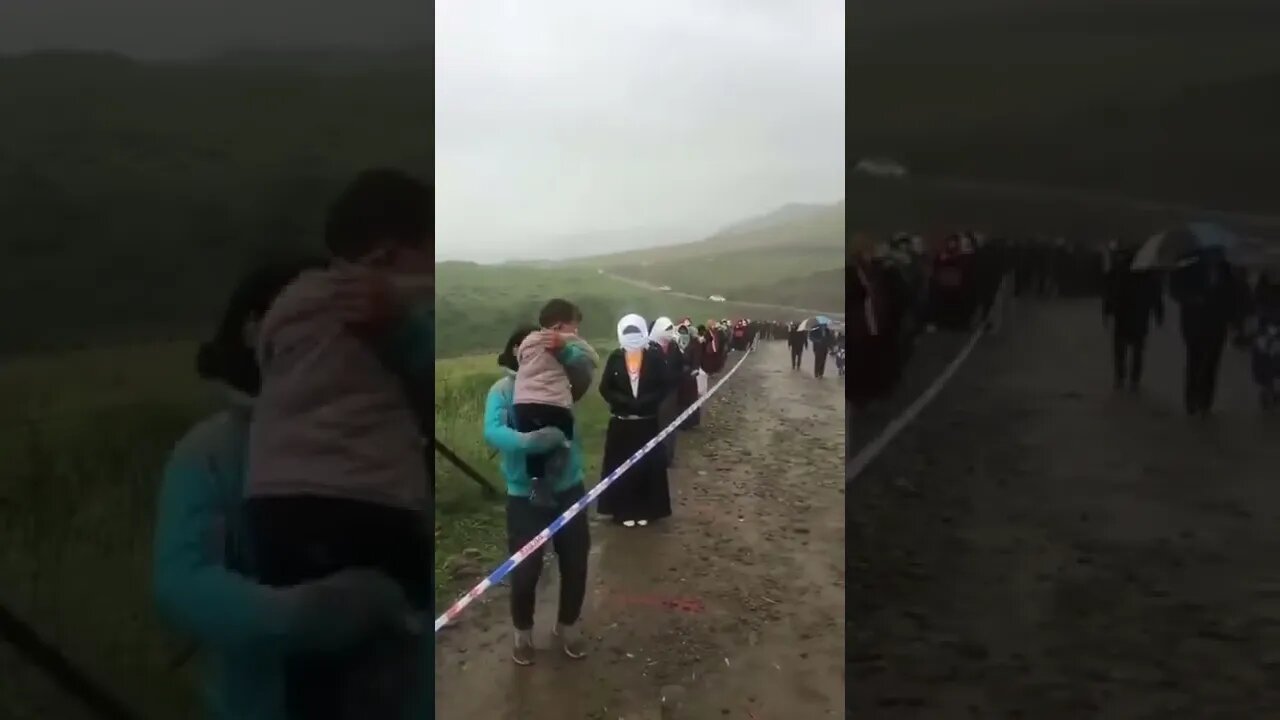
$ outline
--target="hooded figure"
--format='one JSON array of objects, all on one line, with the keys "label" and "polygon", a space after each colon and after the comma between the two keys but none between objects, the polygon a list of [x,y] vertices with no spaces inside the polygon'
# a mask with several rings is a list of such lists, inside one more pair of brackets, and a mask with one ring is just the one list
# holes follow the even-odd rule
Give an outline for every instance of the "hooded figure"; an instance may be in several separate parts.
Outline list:
[{"label": "hooded figure", "polygon": [[[631,313],[620,320],[617,327],[619,347],[606,358],[598,389],[609,406],[611,415],[606,434],[601,480],[607,477],[656,436],[661,428],[658,419],[659,406],[670,394],[666,359],[660,347],[652,343],[643,318]],[[631,466],[600,495],[597,509],[600,514],[612,516],[615,522],[631,527],[669,516],[671,511],[665,456],[661,448],[652,450]]]},{"label": "hooded figure", "polygon": [[[683,371],[677,390],[678,408],[683,412],[696,403],[700,395],[698,377],[701,372],[702,350],[701,343],[695,341],[690,325],[682,323],[677,330],[677,344],[684,357]],[[695,409],[681,425],[681,429],[689,429],[697,426],[700,422],[700,409]]]},{"label": "hooded figure", "polygon": [[649,334],[649,341],[657,343],[665,348],[666,344],[674,340],[676,334],[674,325],[670,318],[664,316],[658,318],[654,323]]},{"label": "hooded figure", "polygon": [[[677,391],[685,374],[686,358],[676,345],[676,329],[670,318],[663,316],[655,321],[649,336],[651,341],[660,349],[665,365],[667,392],[659,408],[658,417],[660,427],[665,427],[673,422],[681,413]],[[668,466],[674,459],[677,436],[673,432],[662,441]]]}]

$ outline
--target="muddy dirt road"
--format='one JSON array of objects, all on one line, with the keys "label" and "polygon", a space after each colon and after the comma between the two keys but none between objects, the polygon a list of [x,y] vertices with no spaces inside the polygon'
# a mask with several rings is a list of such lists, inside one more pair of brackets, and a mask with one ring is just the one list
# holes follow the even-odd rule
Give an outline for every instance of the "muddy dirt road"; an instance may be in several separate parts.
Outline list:
[{"label": "muddy dirt road", "polygon": [[1280,457],[1280,417],[1261,416],[1247,372],[1247,355],[1229,348],[1224,359],[1217,415],[1207,421],[1188,419],[1181,409],[1181,348],[1174,328],[1159,330],[1150,342],[1146,388],[1140,395],[1112,392],[1108,332],[1103,329],[1097,302],[1022,305],[1008,334],[984,340],[944,393],[850,488],[848,497],[849,575],[849,718],[1125,718],[1259,718],[1280,716]]},{"label": "muddy dirt road", "polygon": [[[438,717],[513,720],[707,718],[839,718],[844,704],[844,614],[843,393],[834,371],[821,381],[812,376],[810,357],[803,372],[792,372],[784,343],[764,343],[711,401],[700,429],[681,434],[671,481],[674,517],[650,528],[622,528],[594,521],[591,573],[584,623],[592,653],[584,660],[570,660],[550,644],[558,581],[550,559],[539,594],[535,642],[541,650],[533,667],[517,667],[510,659],[511,632],[505,588],[496,588],[438,636],[436,681]],[[663,716],[660,705],[663,694],[679,711]]]}]

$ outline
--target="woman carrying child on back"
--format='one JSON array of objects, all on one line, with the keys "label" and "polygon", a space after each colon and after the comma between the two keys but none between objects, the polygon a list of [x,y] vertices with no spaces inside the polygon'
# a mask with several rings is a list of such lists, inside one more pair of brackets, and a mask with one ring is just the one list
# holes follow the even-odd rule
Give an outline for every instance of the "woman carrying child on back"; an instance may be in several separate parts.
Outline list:
[{"label": "woman carrying child on back", "polygon": [[567,441],[564,446],[547,452],[526,454],[526,471],[531,480],[530,503],[541,507],[555,502],[546,478],[559,476],[559,468],[567,458],[567,446],[574,438],[573,394],[566,364],[585,363],[594,369],[599,363],[598,355],[592,347],[577,335],[583,314],[573,303],[562,299],[553,299],[544,306],[539,315],[539,330],[529,334],[521,343],[518,350],[518,368],[514,384],[512,414],[514,429],[522,433],[534,432],[547,427],[555,427],[563,433]]}]

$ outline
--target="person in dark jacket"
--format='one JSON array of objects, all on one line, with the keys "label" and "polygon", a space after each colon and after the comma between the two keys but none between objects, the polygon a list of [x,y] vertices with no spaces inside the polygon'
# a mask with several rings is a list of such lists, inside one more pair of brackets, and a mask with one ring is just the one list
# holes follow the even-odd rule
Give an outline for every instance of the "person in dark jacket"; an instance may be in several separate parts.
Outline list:
[{"label": "person in dark jacket", "polygon": [[1164,313],[1161,280],[1154,270],[1134,270],[1130,267],[1136,253],[1131,247],[1116,250],[1111,259],[1111,267],[1106,279],[1106,289],[1104,295],[1104,320],[1110,324],[1113,332],[1114,376],[1115,388],[1122,389],[1128,381],[1130,390],[1137,391],[1141,383],[1145,345],[1152,317],[1158,325],[1163,323]]},{"label": "person in dark jacket", "polygon": [[1243,294],[1236,275],[1221,249],[1206,249],[1184,256],[1171,275],[1171,292],[1181,309],[1181,328],[1186,350],[1184,393],[1185,406],[1189,415],[1208,416],[1212,411],[1220,362],[1230,328],[1241,331]]},{"label": "person in dark jacket", "polygon": [[[606,433],[601,472],[602,480],[620,467],[660,432],[659,414],[661,405],[670,392],[669,361],[658,346],[650,342],[650,335],[643,317],[632,314],[624,317],[618,323],[619,348],[606,357],[599,383],[599,392],[609,407],[611,416]],[[666,459],[661,452],[651,451],[630,467],[600,495],[597,510],[600,515],[611,516],[614,522],[627,527],[646,526],[649,522],[669,517],[672,511]]]},{"label": "person in dark jacket", "polygon": [[801,367],[801,363],[804,351],[808,345],[808,335],[806,331],[801,328],[801,323],[793,323],[790,328],[788,335],[788,342],[791,359],[791,366],[792,370],[799,370]]},{"label": "person in dark jacket", "polygon": [[827,325],[817,324],[809,333],[809,340],[812,346],[814,354],[814,376],[820,379],[824,377],[827,357],[831,348],[832,336],[831,332]]}]

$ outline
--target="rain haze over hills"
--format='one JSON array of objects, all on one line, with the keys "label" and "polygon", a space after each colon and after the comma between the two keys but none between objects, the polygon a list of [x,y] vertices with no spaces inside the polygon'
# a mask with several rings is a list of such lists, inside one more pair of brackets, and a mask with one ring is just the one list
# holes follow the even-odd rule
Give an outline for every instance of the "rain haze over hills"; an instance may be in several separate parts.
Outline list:
[{"label": "rain haze over hills", "polygon": [[561,0],[534,4],[456,3],[436,5],[436,178],[438,202],[438,260],[555,259],[695,241],[733,223],[794,203],[833,203],[844,196],[843,3],[833,0],[788,4],[662,1],[638,5]]},{"label": "rain haze over hills", "polygon": [[141,59],[191,59],[244,49],[305,50],[324,48],[379,50],[426,45],[430,40],[430,5],[416,0],[379,0],[358,3],[339,0],[113,0],[5,0],[0,5],[0,55],[45,50],[109,51]]}]

